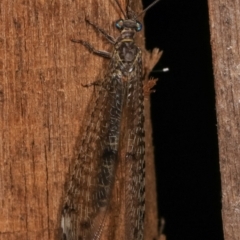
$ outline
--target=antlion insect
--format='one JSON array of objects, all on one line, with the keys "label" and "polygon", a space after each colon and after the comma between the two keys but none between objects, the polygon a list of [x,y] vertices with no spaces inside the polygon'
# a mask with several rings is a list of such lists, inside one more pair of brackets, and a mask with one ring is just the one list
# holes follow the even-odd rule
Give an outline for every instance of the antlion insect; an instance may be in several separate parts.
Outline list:
[{"label": "antlion insect", "polygon": [[[85,20],[102,34],[113,46],[112,53],[97,50],[87,42],[82,40],[71,40],[83,45],[91,52],[100,56],[111,59],[103,81],[95,82],[87,86],[93,85],[97,86],[97,96],[80,143],[80,150],[72,172],[62,212],[63,240],[85,240],[114,239],[139,240],[143,239],[143,231],[145,204],[145,185],[144,138],[143,91],[142,54],[140,49],[134,42],[135,33],[141,30],[142,26],[137,18],[160,0],[155,1],[139,14],[135,14],[128,5],[125,13],[117,0],[115,0],[125,18],[116,21],[116,27],[121,31],[120,36],[116,39],[109,35],[102,29],[88,20]],[[113,197],[114,193],[118,197]]]}]

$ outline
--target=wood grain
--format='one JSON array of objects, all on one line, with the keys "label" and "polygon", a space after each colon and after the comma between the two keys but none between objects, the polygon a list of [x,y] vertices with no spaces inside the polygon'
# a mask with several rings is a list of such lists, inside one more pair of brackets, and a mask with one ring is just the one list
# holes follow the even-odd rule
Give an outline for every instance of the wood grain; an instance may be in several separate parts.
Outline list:
[{"label": "wood grain", "polygon": [[239,109],[240,97],[240,83],[239,79],[240,73],[240,47],[239,43],[240,37],[240,4],[239,0],[216,0],[212,1],[208,1],[209,8],[210,24],[211,40],[213,61],[215,84],[217,118],[220,164],[222,191],[222,212],[224,236],[225,240],[239,239],[240,233],[240,186],[239,188],[240,177],[239,173],[240,169],[240,151],[239,147],[240,139],[240,113]]},{"label": "wood grain", "polygon": [[[72,43],[70,39],[74,37],[88,40],[98,49],[108,49],[112,47],[92,29],[85,25],[85,16],[108,30],[111,35],[118,35],[112,23],[122,15],[112,1],[82,1],[60,0],[48,1],[44,0],[24,1],[2,0],[0,4],[0,128],[0,204],[0,240],[28,240],[41,239],[45,240],[58,239],[60,229],[60,208],[70,163],[75,155],[78,137],[82,130],[81,123],[93,89],[82,88],[81,84],[90,83],[103,75],[103,70],[108,62],[103,59],[93,56],[86,51],[83,46]],[[145,131],[149,133],[146,137],[146,142],[151,145],[151,131]],[[139,39],[140,46],[144,44],[144,30]],[[137,11],[141,9],[139,0],[135,5]],[[156,198],[148,195],[148,201],[156,201]],[[157,223],[155,216],[151,222]],[[148,162],[152,157],[145,156]],[[124,0],[119,2],[125,7]],[[154,235],[158,234],[156,227]]]}]

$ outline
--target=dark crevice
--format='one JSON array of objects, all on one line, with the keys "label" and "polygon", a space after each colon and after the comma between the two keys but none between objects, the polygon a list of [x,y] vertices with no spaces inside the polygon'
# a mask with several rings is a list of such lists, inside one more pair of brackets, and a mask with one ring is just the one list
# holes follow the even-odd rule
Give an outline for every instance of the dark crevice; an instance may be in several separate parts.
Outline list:
[{"label": "dark crevice", "polygon": [[[216,123],[214,83],[211,54],[207,0],[184,0],[180,1],[170,0],[162,0],[146,13],[145,20],[146,48],[151,49],[158,47],[164,51],[162,58],[154,69],[159,70],[164,67],[170,67],[170,73],[152,73],[152,76],[159,78],[156,88],[156,92],[152,95],[152,116],[156,166],[159,214],[166,220],[165,231],[168,240],[200,240],[204,239],[223,240],[221,213],[221,192]],[[143,0],[144,7],[148,6],[152,0]]]}]

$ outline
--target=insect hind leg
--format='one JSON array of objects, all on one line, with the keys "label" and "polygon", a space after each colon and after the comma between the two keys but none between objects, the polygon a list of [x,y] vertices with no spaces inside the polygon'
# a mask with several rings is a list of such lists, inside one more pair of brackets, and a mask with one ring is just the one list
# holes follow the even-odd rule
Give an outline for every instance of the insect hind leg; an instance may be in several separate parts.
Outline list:
[{"label": "insect hind leg", "polygon": [[102,86],[102,84],[103,80],[97,80],[88,84],[82,84],[81,83],[82,87],[86,87],[97,86]]}]

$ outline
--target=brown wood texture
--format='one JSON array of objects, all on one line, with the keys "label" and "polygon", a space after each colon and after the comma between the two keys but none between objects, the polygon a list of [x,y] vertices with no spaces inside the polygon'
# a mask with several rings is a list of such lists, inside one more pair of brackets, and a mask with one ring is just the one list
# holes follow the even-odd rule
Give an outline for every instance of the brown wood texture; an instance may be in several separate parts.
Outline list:
[{"label": "brown wood texture", "polygon": [[[70,164],[74,158],[77,147],[77,140],[82,131],[81,125],[89,99],[94,90],[93,88],[83,88],[81,84],[90,83],[102,77],[108,61],[89,53],[82,45],[70,42],[71,38],[88,40],[97,48],[111,51],[111,46],[90,26],[85,24],[85,15],[112,35],[119,36],[112,23],[122,15],[113,0],[85,1],[58,0],[50,1],[44,0],[26,1],[1,0],[0,5],[0,144],[0,240],[40,240],[59,239],[60,220],[62,199]],[[158,231],[155,184],[155,171],[152,164],[151,170],[146,170],[147,179],[146,208],[146,239],[152,240],[157,237]],[[147,150],[146,159],[148,164],[153,160],[150,117],[148,106],[146,112],[146,144]],[[144,31],[138,37],[139,46],[144,46]],[[137,1],[134,8],[138,13],[141,8],[141,3]],[[125,2],[121,0],[121,5],[125,8]]]},{"label": "brown wood texture", "polygon": [[222,190],[222,212],[224,235],[224,240],[235,240],[240,239],[240,158],[240,147],[239,149],[240,140],[240,67],[240,0],[208,0],[209,9],[210,23],[211,39],[213,62],[215,82],[217,116],[219,149]]}]

